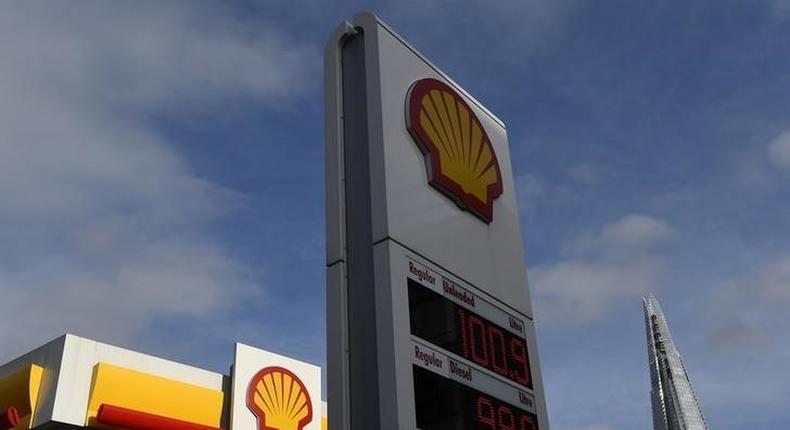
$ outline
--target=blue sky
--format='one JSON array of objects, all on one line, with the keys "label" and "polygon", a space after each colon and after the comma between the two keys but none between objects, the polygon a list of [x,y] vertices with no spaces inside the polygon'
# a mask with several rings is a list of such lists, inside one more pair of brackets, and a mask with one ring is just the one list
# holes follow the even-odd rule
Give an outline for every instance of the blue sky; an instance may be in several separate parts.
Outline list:
[{"label": "blue sky", "polygon": [[226,372],[236,340],[324,364],[324,249],[322,48],[336,24],[359,10],[373,10],[508,124],[551,424],[554,430],[632,430],[650,428],[649,391],[640,296],[653,291],[660,299],[712,429],[772,430],[790,427],[790,337],[790,0],[651,1],[634,0],[585,2],[579,0],[308,2],[17,2],[0,5],[0,312],[0,361],[5,361],[66,331]]}]

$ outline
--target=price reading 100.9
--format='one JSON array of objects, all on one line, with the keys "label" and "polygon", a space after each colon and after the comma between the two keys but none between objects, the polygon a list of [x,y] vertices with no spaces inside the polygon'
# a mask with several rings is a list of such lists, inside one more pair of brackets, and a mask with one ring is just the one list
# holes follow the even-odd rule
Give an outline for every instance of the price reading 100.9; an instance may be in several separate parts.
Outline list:
[{"label": "price reading 100.9", "polygon": [[411,333],[437,346],[461,356],[477,364],[517,383],[531,389],[532,383],[527,349],[525,339],[514,334],[510,331],[455,303],[413,280],[408,279]]}]

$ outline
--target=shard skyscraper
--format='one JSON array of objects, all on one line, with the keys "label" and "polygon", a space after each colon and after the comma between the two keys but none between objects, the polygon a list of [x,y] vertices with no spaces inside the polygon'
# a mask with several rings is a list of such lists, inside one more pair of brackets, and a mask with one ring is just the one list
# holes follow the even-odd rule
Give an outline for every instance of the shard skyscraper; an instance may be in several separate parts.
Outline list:
[{"label": "shard skyscraper", "polygon": [[651,387],[651,396],[654,430],[707,430],[708,428],[681,356],[674,344],[665,318],[657,299],[651,295],[643,298]]}]

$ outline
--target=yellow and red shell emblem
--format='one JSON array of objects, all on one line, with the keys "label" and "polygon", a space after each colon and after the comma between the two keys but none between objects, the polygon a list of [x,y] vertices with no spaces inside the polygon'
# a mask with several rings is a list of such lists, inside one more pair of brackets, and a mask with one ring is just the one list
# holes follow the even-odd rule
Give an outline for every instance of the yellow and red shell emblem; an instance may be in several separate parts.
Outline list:
[{"label": "yellow and red shell emblem", "polygon": [[428,78],[416,81],[408,92],[406,118],[408,130],[425,156],[429,183],[454,201],[462,208],[470,211],[488,224],[493,220],[493,201],[502,194],[502,177],[496,154],[489,138],[479,120],[464,99],[447,84],[436,79]]},{"label": "yellow and red shell emblem", "polygon": [[257,417],[259,430],[301,430],[312,421],[313,415],[311,398],[303,382],[293,372],[278,366],[272,366],[260,370],[250,381],[247,394],[247,406]]}]

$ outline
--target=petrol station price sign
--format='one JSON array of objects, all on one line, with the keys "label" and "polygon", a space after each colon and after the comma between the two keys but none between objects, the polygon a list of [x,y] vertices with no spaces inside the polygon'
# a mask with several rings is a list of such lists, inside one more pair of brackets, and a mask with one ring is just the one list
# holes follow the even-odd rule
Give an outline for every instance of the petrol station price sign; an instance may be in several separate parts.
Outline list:
[{"label": "petrol station price sign", "polygon": [[538,430],[524,318],[517,316],[469,285],[463,285],[438,273],[412,258],[408,258],[406,285],[408,290],[410,330],[413,350],[413,377],[417,428],[423,429],[449,429]]},{"label": "petrol station price sign", "polygon": [[[412,334],[512,381],[526,388],[532,389],[531,375],[526,343],[523,333],[523,322],[513,316],[505,315],[511,327],[504,328],[463,305],[459,304],[410,278],[408,284],[410,324]],[[442,278],[443,288],[451,294],[457,292],[460,288],[450,281]],[[471,298],[466,306],[474,306],[475,300]]]},{"label": "petrol station price sign", "polygon": [[503,122],[376,16],[363,12],[342,23],[328,41],[325,58],[327,234],[327,346],[329,430],[549,430],[529,292],[507,130]]},{"label": "petrol station price sign", "polygon": [[447,379],[429,371],[415,366],[414,371],[417,426],[421,429],[470,429],[503,430],[538,430],[536,415],[523,407],[514,405],[453,380]]}]

